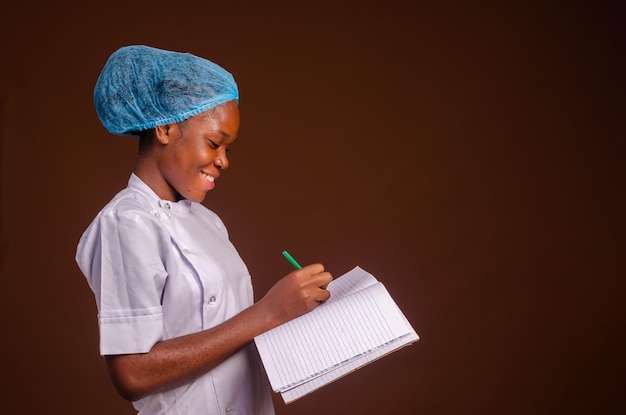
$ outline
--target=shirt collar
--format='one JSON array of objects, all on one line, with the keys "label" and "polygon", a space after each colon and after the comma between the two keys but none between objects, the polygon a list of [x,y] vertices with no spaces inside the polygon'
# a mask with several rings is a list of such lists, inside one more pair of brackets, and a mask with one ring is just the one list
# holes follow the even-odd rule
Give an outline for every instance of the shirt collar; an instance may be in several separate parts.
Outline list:
[{"label": "shirt collar", "polygon": [[136,175],[132,173],[128,183],[128,187],[141,193],[148,197],[153,203],[173,214],[184,215],[190,211],[192,202],[186,199],[175,202],[160,199],[156,193],[144,182]]}]

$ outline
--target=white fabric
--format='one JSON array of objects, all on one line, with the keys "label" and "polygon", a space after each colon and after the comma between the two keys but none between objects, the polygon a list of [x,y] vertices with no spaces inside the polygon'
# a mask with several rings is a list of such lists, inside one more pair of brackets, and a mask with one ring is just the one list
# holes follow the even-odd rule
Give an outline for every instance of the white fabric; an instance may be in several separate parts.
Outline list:
[{"label": "white fabric", "polygon": [[[253,300],[252,286],[248,270],[228,238],[227,232],[219,217],[201,204],[184,200],[176,203],[162,200],[133,173],[126,188],[117,194],[97,216],[85,232],[78,245],[76,260],[94,293],[99,313],[100,351],[102,355],[148,352],[156,342],[207,329],[219,324],[252,304]],[[168,414],[274,414],[268,385],[255,346],[251,344],[214,369],[191,383],[166,392],[153,395],[134,403],[141,415]]]}]

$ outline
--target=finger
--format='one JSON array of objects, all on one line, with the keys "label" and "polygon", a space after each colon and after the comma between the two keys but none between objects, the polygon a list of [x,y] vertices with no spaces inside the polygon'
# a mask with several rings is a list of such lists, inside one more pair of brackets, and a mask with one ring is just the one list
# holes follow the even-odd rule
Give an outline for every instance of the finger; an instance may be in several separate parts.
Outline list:
[{"label": "finger", "polygon": [[325,289],[320,289],[320,293],[318,298],[317,301],[319,302],[323,302],[327,301],[330,297],[331,295],[330,291],[329,291]]},{"label": "finger", "polygon": [[326,289],[327,285],[333,280],[332,274],[328,272],[323,272],[312,276],[311,283],[321,288]]},{"label": "finger", "polygon": [[313,263],[315,264],[310,264],[303,267],[302,268],[301,270],[311,274],[318,274],[324,272],[324,266],[320,263]]}]

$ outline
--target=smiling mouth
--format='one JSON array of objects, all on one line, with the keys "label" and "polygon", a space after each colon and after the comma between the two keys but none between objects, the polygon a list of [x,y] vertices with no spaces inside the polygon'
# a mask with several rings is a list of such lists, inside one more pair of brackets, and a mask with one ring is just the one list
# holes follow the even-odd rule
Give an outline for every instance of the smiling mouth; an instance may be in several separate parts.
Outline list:
[{"label": "smiling mouth", "polygon": [[202,176],[207,180],[212,183],[215,181],[215,177],[212,176],[206,173],[202,172]]}]

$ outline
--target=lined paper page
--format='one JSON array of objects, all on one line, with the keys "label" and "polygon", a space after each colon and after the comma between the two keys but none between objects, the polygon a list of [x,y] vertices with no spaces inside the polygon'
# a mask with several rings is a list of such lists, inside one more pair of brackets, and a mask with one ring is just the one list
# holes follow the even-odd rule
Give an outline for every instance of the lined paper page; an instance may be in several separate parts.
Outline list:
[{"label": "lined paper page", "polygon": [[359,291],[377,283],[378,281],[373,275],[368,273],[359,267],[357,266],[350,271],[335,279],[329,283],[327,289],[331,292],[331,296],[327,302],[336,301],[353,293]]},{"label": "lined paper page", "polygon": [[267,332],[255,338],[256,343],[274,392],[282,392],[366,353],[409,333],[412,329],[407,325],[403,315],[382,284],[376,283],[339,301],[327,302],[319,306],[313,311]]},{"label": "lined paper page", "polygon": [[419,340],[419,336],[413,331],[412,332],[365,355],[360,356],[322,375],[296,386],[281,393],[281,395],[285,403],[290,403],[344,376],[405,346],[407,346]]}]

